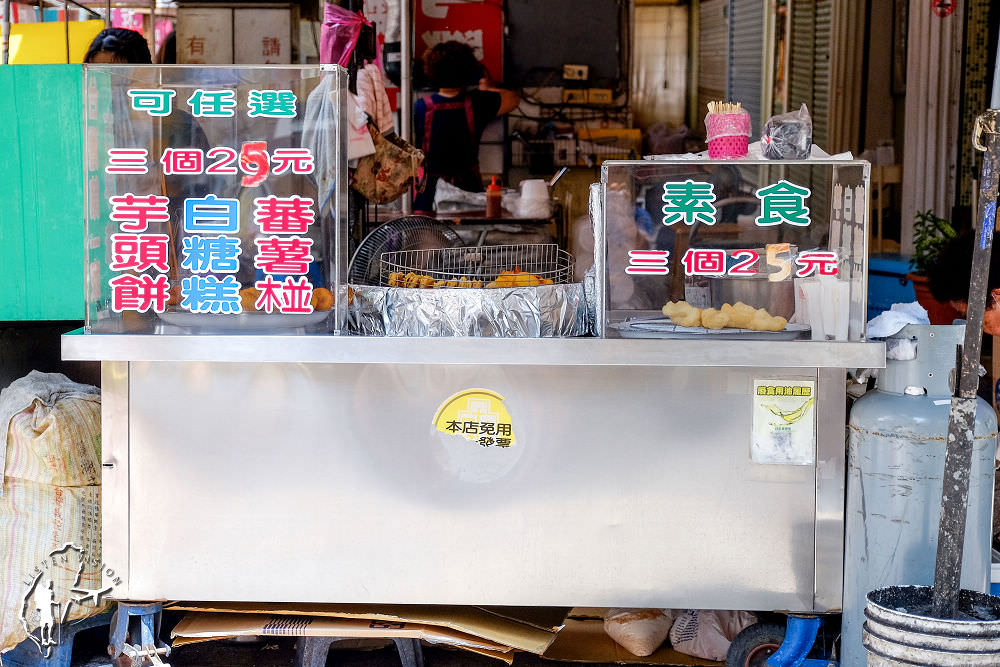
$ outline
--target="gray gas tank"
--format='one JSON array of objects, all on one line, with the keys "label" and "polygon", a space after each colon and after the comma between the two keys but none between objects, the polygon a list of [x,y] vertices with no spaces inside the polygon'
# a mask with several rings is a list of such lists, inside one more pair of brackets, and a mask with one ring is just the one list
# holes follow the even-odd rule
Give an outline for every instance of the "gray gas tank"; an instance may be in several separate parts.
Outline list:
[{"label": "gray gas tank", "polygon": [[[842,642],[842,666],[863,667],[868,661],[860,639],[867,593],[873,589],[900,584],[931,585],[933,581],[950,401],[957,346],[963,341],[965,325],[907,325],[896,338],[916,338],[917,358],[907,361],[888,360],[878,379],[876,389],[857,400],[850,413]],[[988,590],[994,469],[997,437],[997,418],[991,405],[979,398],[977,412],[961,587],[982,592]]]}]

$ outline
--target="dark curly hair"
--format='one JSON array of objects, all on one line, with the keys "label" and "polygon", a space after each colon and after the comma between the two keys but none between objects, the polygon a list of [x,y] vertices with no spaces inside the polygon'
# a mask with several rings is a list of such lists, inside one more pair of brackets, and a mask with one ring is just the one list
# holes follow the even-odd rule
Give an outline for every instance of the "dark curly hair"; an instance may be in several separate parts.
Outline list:
[{"label": "dark curly hair", "polygon": [[476,84],[483,77],[483,65],[476,59],[473,49],[467,44],[453,40],[438,44],[425,54],[423,60],[423,67],[425,76],[430,86],[434,88],[460,88]]},{"label": "dark curly hair", "polygon": [[151,64],[152,60],[148,45],[145,38],[138,32],[122,28],[107,28],[96,35],[89,47],[84,59],[84,63],[90,63],[100,52],[107,52],[113,54],[115,61],[125,64]]}]

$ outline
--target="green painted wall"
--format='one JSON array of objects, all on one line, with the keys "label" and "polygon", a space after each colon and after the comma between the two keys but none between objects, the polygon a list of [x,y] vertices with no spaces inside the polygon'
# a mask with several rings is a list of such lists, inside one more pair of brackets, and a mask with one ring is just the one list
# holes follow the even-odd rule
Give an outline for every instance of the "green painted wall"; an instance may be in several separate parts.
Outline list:
[{"label": "green painted wall", "polygon": [[0,153],[0,321],[51,320],[82,320],[84,316],[84,243],[85,229],[83,191],[82,88],[82,68],[78,65],[0,65],[0,125],[3,129]]}]

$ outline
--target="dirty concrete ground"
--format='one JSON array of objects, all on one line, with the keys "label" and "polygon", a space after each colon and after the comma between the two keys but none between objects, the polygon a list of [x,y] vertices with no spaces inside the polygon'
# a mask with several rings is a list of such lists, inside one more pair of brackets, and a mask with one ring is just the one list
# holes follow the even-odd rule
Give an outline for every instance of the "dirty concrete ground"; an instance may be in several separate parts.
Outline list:
[{"label": "dirty concrete ground", "polygon": [[[167,661],[171,667],[292,667],[295,655],[295,638],[269,637],[266,641],[252,642],[217,641],[185,646],[174,649]],[[328,667],[399,667],[401,663],[394,648],[390,646],[374,650],[331,649],[327,662]],[[106,651],[107,641],[107,627],[80,632],[75,641],[72,667],[111,667]],[[467,652],[445,648],[423,646],[424,667],[505,667],[503,662]],[[612,663],[562,663],[545,660],[532,654],[517,654],[513,667],[557,667],[561,665],[577,667],[612,667]]]}]

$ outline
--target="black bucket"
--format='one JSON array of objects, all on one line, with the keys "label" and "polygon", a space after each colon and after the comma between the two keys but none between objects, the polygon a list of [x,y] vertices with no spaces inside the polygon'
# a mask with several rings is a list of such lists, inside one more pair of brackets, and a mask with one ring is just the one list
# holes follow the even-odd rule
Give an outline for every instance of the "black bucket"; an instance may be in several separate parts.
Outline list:
[{"label": "black bucket", "polygon": [[940,619],[929,616],[933,592],[930,587],[908,586],[892,586],[868,593],[862,637],[864,645],[868,652],[868,667],[910,667],[917,666],[940,667],[999,666],[1000,662],[1000,597],[964,590],[959,594],[959,619]]}]

